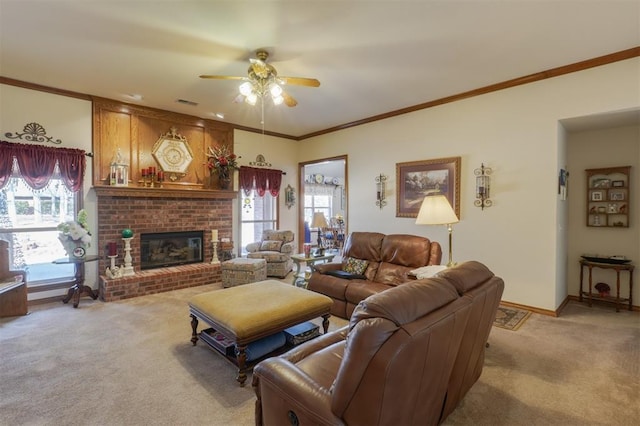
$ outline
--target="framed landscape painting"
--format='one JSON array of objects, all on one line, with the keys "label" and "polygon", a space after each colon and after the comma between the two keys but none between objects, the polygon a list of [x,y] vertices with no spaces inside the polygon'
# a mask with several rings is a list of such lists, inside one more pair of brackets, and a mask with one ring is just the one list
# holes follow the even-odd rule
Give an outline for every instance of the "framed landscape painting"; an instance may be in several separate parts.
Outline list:
[{"label": "framed landscape painting", "polygon": [[460,191],[460,171],[461,157],[450,157],[437,159],[400,163],[396,164],[397,199],[396,217],[417,217],[420,207],[425,196],[440,194],[446,196],[459,219],[460,217],[459,197]]}]

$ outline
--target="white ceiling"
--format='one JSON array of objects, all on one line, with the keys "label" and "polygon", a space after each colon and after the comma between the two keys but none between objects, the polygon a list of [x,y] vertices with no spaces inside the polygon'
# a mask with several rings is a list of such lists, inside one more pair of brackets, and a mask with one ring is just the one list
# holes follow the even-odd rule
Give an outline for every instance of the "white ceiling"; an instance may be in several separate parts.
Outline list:
[{"label": "white ceiling", "polygon": [[[258,48],[267,48],[280,75],[317,78],[322,84],[317,88],[286,86],[286,90],[300,102],[296,108],[265,106],[265,130],[296,137],[564,65],[640,46],[640,1],[600,0],[504,0],[496,1],[474,0],[393,0],[221,1],[150,0],[142,1],[74,0],[68,1],[0,0],[0,76],[8,78],[213,119],[215,113],[224,113],[226,122],[261,129],[260,108],[234,102],[239,81],[201,80],[199,74],[246,75],[248,60]],[[178,99],[196,102],[198,106],[178,105]],[[126,97],[130,93],[144,96],[141,102]]]}]

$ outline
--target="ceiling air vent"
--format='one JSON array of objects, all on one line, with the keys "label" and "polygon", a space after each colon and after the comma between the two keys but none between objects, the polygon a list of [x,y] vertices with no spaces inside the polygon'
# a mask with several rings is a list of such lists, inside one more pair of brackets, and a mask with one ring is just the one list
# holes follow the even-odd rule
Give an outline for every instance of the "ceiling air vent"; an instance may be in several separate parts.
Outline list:
[{"label": "ceiling air vent", "polygon": [[176,102],[182,104],[192,106],[196,106],[199,104],[197,103],[192,101],[181,99],[177,99]]}]

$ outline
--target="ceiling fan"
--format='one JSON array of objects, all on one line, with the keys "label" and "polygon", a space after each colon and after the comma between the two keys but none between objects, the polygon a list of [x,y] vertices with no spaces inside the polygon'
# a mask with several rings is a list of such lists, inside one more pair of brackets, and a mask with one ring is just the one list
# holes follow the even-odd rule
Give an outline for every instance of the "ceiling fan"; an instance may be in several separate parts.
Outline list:
[{"label": "ceiling fan", "polygon": [[258,99],[270,96],[275,105],[283,103],[290,107],[297,106],[297,101],[282,89],[281,85],[298,85],[312,87],[317,87],[321,84],[317,79],[298,77],[288,77],[278,76],[276,69],[271,65],[266,62],[269,55],[265,50],[257,50],[256,55],[257,59],[251,58],[247,76],[200,75],[200,78],[207,79],[241,80],[245,82],[239,86],[240,95],[235,100],[235,102],[246,102],[254,106]]}]

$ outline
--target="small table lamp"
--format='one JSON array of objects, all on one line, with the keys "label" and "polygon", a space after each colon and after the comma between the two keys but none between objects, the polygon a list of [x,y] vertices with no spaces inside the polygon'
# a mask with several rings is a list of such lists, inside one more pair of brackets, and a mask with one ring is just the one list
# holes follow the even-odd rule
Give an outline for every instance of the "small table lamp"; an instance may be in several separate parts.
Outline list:
[{"label": "small table lamp", "polygon": [[318,237],[317,242],[318,248],[322,248],[321,233],[321,229],[328,227],[327,220],[322,212],[315,212],[312,219],[311,228],[316,228],[318,232]]},{"label": "small table lamp", "polygon": [[448,228],[449,240],[449,260],[446,267],[451,267],[455,265],[452,259],[452,223],[460,222],[447,198],[443,195],[433,195],[431,196],[426,196],[423,201],[416,220],[416,224],[425,225],[441,225],[446,224]]}]

